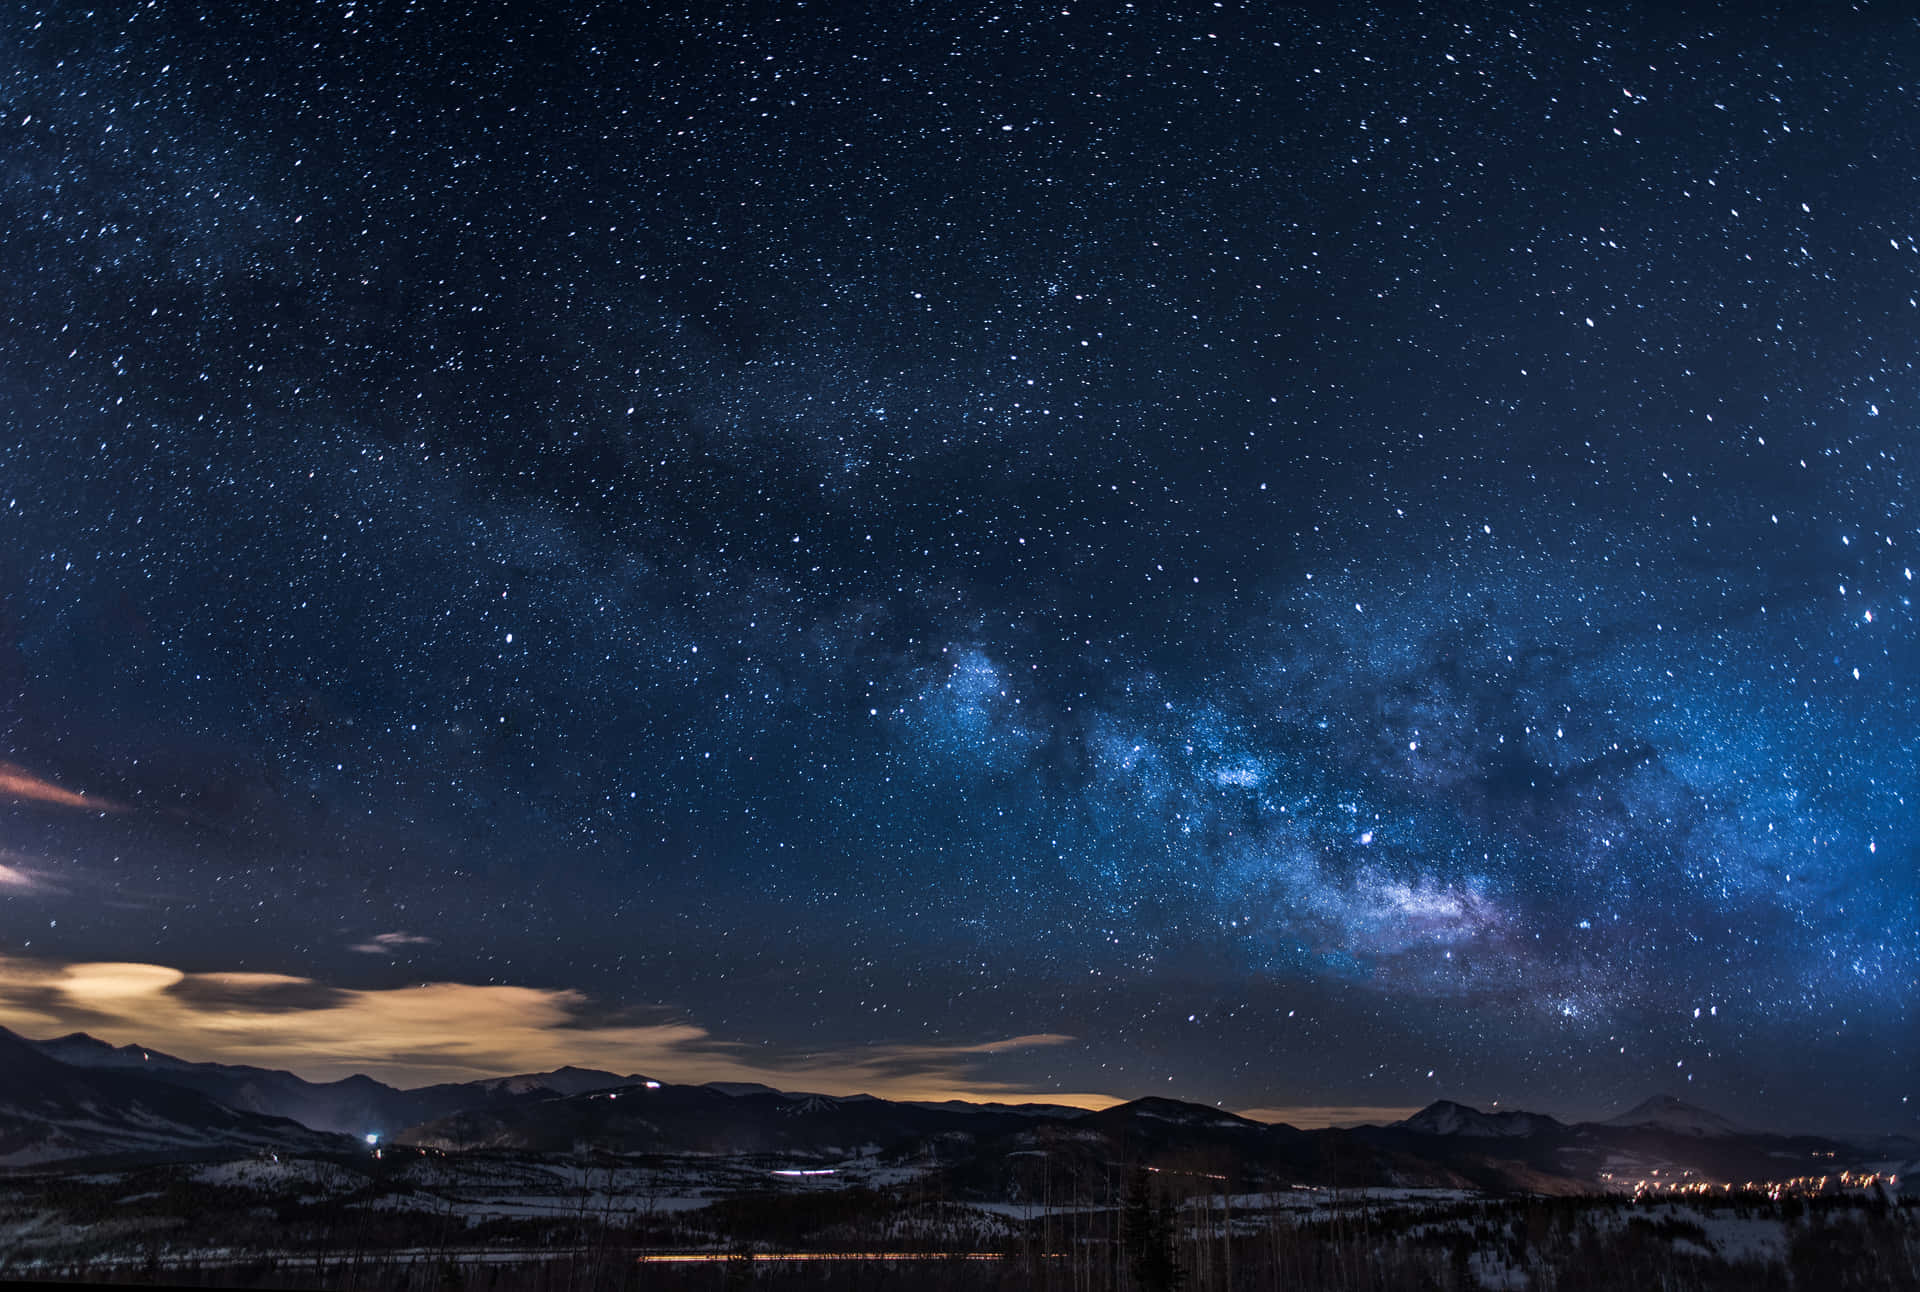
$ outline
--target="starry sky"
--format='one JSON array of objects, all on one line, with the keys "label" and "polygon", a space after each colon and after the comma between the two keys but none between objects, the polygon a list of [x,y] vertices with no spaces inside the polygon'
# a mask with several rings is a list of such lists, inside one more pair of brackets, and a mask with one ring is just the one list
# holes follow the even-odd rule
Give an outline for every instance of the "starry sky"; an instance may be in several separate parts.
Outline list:
[{"label": "starry sky", "polygon": [[1820,1129],[1913,1128],[1920,1036],[1915,424],[1920,424],[1920,29],[1902,6],[1359,4],[462,5],[374,0],[207,5],[13,5],[0,85],[0,1023],[37,1036],[78,1028],[204,1057],[418,1080],[577,1063],[842,1091],[1099,1101],[1161,1093],[1310,1124],[1456,1099],[1593,1117],[1665,1090],[1753,1123]]}]

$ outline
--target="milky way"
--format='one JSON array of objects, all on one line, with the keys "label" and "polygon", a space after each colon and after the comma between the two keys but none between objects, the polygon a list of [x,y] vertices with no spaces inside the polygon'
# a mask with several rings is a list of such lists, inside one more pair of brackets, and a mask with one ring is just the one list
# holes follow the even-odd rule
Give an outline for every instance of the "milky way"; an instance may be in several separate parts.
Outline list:
[{"label": "milky way", "polygon": [[[1120,9],[549,8],[516,13],[336,2],[302,9],[20,8],[0,71],[0,760],[0,953],[19,963],[126,961],[380,990],[428,981],[576,991],[589,1014],[683,1019],[770,1065],[866,1047],[1047,1038],[976,1069],[997,1090],[1176,1094],[1242,1108],[1412,1107],[1442,1095],[1585,1116],[1667,1089],[1752,1120],[1834,1128],[1911,1125],[1920,960],[1913,435],[1920,322],[1912,25],[1866,10],[1811,27],[1765,18],[1562,15],[1497,6]],[[90,1022],[35,987],[8,1024]]]}]

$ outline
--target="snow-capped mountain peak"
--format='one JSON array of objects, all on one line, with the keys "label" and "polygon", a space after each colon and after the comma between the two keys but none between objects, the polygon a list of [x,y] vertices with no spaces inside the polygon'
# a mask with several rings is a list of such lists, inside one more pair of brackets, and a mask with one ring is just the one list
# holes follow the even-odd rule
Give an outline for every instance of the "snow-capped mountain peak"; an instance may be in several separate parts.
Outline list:
[{"label": "snow-capped mountain peak", "polygon": [[1718,1114],[1668,1095],[1655,1095],[1626,1112],[1608,1120],[1602,1124],[1617,1127],[1645,1127],[1701,1137],[1715,1137],[1745,1134],[1742,1127]]}]

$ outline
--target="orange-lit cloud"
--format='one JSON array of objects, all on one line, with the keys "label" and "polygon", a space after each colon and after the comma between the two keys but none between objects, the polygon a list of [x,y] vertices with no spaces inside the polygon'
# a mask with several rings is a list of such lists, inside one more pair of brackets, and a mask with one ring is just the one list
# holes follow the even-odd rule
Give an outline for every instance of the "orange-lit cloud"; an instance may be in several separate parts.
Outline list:
[{"label": "orange-lit cloud", "polygon": [[1238,1110],[1239,1115],[1256,1121],[1287,1124],[1300,1129],[1318,1129],[1332,1126],[1381,1125],[1405,1119],[1418,1111],[1418,1107],[1351,1105],[1300,1105],[1294,1106],[1252,1108]]},{"label": "orange-lit cloud", "polygon": [[893,1099],[1037,1101],[1096,1108],[1119,1102],[1104,1094],[1037,1090],[993,1075],[994,1058],[1008,1052],[1072,1044],[1071,1036],[1039,1034],[961,1045],[878,1045],[768,1058],[765,1048],[726,1041],[685,1020],[595,1022],[589,999],[573,990],[449,983],[366,990],[342,990],[304,977],[259,973],[187,973],[167,966],[139,963],[54,963],[0,955],[0,1025],[33,1037],[81,1029],[116,1044],[140,1044],[194,1059],[287,1068],[313,1080],[329,1080],[360,1072],[402,1086],[552,1069],[569,1064],[677,1082],[740,1081],[833,1094],[869,1093]]},{"label": "orange-lit cloud", "polygon": [[47,871],[34,863],[34,859],[9,850],[0,850],[0,896],[33,894],[40,895],[62,892],[59,886],[52,882]]},{"label": "orange-lit cloud", "polygon": [[0,890],[27,891],[36,891],[41,887],[40,883],[31,875],[24,871],[0,862]]},{"label": "orange-lit cloud", "polygon": [[126,810],[124,805],[80,791],[72,791],[53,783],[18,765],[0,761],[0,795],[18,800],[103,812],[122,812]]}]

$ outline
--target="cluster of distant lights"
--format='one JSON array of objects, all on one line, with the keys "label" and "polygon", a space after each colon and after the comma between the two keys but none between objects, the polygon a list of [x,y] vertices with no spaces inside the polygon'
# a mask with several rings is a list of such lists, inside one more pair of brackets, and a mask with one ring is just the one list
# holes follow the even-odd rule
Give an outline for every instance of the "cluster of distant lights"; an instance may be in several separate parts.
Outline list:
[{"label": "cluster of distant lights", "polygon": [[1650,1176],[1633,1182],[1631,1193],[1636,1200],[1646,1197],[1712,1197],[1761,1194],[1774,1201],[1787,1197],[1815,1196],[1848,1192],[1869,1192],[1877,1188],[1897,1190],[1900,1177],[1893,1173],[1844,1170],[1836,1175],[1800,1176],[1784,1180],[1719,1183],[1684,1178],[1689,1172],[1680,1177],[1659,1179],[1657,1168]]}]

